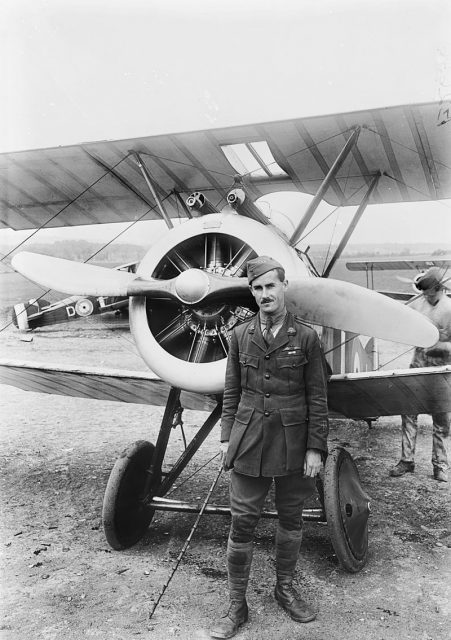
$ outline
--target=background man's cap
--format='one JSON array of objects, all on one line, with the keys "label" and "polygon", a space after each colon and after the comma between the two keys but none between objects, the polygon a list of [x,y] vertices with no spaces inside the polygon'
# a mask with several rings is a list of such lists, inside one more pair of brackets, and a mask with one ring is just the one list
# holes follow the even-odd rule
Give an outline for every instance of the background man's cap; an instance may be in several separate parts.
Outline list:
[{"label": "background man's cap", "polygon": [[444,287],[443,277],[444,275],[443,270],[438,267],[431,267],[425,272],[417,276],[414,281],[414,286],[417,290],[422,291],[436,287]]},{"label": "background man's cap", "polygon": [[274,269],[279,268],[283,268],[279,262],[272,258],[268,256],[260,256],[255,258],[248,261],[247,266],[247,275],[249,284],[251,284],[253,280],[262,275]]}]

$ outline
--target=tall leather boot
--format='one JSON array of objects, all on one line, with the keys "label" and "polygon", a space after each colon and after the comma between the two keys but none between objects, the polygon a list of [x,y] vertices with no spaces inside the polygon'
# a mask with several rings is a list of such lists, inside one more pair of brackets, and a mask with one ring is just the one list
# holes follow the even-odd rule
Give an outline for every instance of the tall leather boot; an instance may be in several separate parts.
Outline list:
[{"label": "tall leather boot", "polygon": [[245,598],[252,560],[253,550],[253,542],[234,542],[229,536],[227,550],[228,581],[229,587],[229,595],[230,601],[228,610],[210,632],[211,637],[225,639],[235,636],[239,628],[248,618],[248,606]]},{"label": "tall leather boot", "polygon": [[298,622],[310,622],[316,618],[316,612],[301,597],[299,593],[292,584],[302,539],[302,531],[296,530],[292,531],[286,530],[279,525],[276,534],[276,563],[277,581],[275,589],[275,597],[278,603],[288,612],[292,619]]}]

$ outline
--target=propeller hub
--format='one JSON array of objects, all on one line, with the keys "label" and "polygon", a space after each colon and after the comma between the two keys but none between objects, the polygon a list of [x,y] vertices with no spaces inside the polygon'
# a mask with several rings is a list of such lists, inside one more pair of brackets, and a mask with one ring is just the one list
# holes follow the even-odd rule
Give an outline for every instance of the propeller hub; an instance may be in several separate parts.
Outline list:
[{"label": "propeller hub", "polygon": [[188,269],[184,271],[176,278],[175,289],[177,295],[181,301],[187,304],[194,304],[199,302],[208,294],[210,287],[209,279],[205,272],[204,272],[199,269]]}]

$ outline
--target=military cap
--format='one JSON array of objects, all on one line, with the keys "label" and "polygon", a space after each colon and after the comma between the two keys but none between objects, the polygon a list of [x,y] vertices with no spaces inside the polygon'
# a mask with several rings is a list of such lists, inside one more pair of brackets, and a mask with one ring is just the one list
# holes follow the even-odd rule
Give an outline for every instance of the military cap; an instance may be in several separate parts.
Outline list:
[{"label": "military cap", "polygon": [[420,274],[416,277],[414,281],[414,285],[417,290],[422,291],[433,288],[438,287],[443,287],[443,272],[440,268],[436,267],[431,267],[425,272]]},{"label": "military cap", "polygon": [[247,275],[249,284],[258,277],[274,269],[278,268],[283,269],[283,266],[277,261],[271,257],[262,255],[248,261],[247,266]]}]

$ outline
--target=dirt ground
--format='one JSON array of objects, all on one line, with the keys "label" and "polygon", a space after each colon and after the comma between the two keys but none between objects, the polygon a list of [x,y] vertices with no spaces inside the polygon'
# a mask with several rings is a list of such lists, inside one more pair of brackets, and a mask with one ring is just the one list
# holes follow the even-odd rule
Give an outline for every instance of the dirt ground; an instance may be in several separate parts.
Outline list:
[{"label": "dirt ground", "polygon": [[[209,637],[208,628],[219,615],[226,597],[225,550],[229,521],[225,516],[204,516],[183,559],[151,620],[148,613],[167,579],[195,519],[195,515],[157,512],[146,535],[135,547],[123,552],[113,551],[106,542],[101,523],[102,499],[110,471],[121,451],[136,439],[156,440],[163,408],[33,394],[4,386],[0,390],[1,426],[1,606],[0,637],[5,640],[39,640],[95,638],[114,640],[136,638],[203,640]],[[400,479],[389,478],[387,471],[398,458],[400,441],[399,418],[380,418],[370,430],[366,424],[341,419],[332,423],[330,445],[344,444],[356,460],[364,487],[371,497],[372,513],[369,524],[369,562],[359,574],[347,574],[338,565],[325,525],[307,524],[297,572],[297,584],[319,611],[317,621],[303,626],[292,621],[274,602],[273,520],[263,520],[259,525],[249,591],[250,619],[237,636],[241,640],[327,640],[445,640],[451,638],[451,527],[450,486],[432,480],[430,458],[431,438],[430,417],[421,416],[416,473]],[[143,366],[128,335],[117,320],[108,325],[93,322],[35,332],[32,342],[22,342],[17,332],[8,329],[0,335],[1,356],[46,362],[68,362],[142,370]],[[213,431],[180,479],[172,496],[196,502],[203,501],[217,468],[217,460],[208,463],[217,451],[217,430]],[[179,428],[172,433],[166,463],[169,468],[184,448]],[[188,441],[207,415],[186,410],[184,427]],[[222,476],[213,497],[214,503],[227,504],[227,475]]]}]

